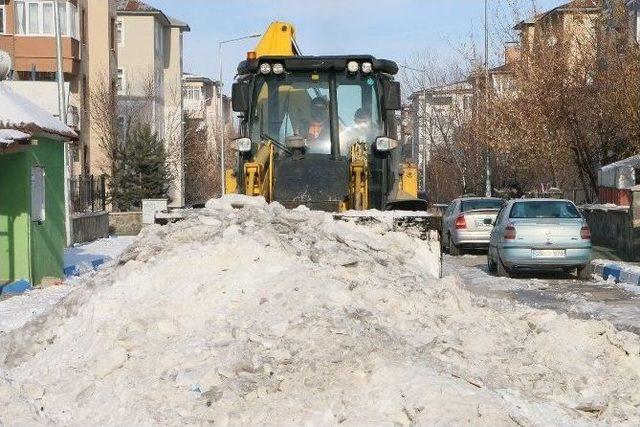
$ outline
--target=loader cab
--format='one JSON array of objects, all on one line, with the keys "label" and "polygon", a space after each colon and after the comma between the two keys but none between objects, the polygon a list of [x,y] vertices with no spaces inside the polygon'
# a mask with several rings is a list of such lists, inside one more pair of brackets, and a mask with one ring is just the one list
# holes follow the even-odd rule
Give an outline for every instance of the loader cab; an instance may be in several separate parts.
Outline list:
[{"label": "loader cab", "polygon": [[269,141],[276,146],[274,199],[289,207],[304,204],[312,208],[333,211],[344,198],[349,185],[348,168],[351,148],[355,143],[366,144],[371,178],[369,186],[371,208],[382,209],[392,185],[398,162],[393,160],[399,153],[378,149],[376,138],[385,136],[393,138],[396,134],[395,111],[400,108],[400,91],[392,76],[397,73],[397,66],[393,61],[379,60],[371,56],[352,56],[334,57],[263,57],[241,63],[238,69],[238,78],[234,86],[232,101],[234,111],[242,113],[241,134],[251,140],[251,148],[241,153],[239,167],[254,155],[263,141]]}]

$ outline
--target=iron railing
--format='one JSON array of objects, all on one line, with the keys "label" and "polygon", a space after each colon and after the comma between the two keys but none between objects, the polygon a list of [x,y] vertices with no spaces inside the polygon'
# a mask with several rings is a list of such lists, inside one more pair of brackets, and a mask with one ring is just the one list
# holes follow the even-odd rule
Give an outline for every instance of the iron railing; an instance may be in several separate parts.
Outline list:
[{"label": "iron railing", "polygon": [[70,194],[72,213],[91,213],[104,211],[106,208],[106,175],[97,176],[91,175],[74,177],[70,181]]}]

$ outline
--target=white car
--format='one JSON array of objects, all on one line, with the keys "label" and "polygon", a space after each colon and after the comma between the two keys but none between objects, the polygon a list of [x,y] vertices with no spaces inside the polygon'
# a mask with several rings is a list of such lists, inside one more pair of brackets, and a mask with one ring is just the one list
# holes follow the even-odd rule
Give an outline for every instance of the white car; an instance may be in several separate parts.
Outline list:
[{"label": "white car", "polygon": [[495,198],[466,197],[453,200],[445,212],[443,218],[443,231],[442,235],[443,247],[452,255],[459,255],[463,249],[487,249],[489,245],[490,235],[498,212],[505,203],[503,199]]}]

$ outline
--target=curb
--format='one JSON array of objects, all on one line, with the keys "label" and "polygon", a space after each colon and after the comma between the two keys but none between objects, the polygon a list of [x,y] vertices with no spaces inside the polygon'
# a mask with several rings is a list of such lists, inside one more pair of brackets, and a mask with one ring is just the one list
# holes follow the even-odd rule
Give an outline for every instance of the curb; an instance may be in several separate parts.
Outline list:
[{"label": "curb", "polygon": [[0,285],[0,296],[10,295],[13,296],[21,294],[25,292],[33,289],[32,285],[28,280],[21,280],[4,285]]},{"label": "curb", "polygon": [[77,277],[81,275],[90,271],[94,271],[98,269],[102,265],[111,259],[108,257],[104,257],[102,258],[98,258],[91,261],[65,267],[63,271],[65,277],[68,278],[73,277]]},{"label": "curb", "polygon": [[640,271],[637,267],[631,268],[610,263],[605,263],[601,264],[594,264],[594,274],[606,281],[610,279],[614,279],[615,283],[621,283],[640,286]]}]

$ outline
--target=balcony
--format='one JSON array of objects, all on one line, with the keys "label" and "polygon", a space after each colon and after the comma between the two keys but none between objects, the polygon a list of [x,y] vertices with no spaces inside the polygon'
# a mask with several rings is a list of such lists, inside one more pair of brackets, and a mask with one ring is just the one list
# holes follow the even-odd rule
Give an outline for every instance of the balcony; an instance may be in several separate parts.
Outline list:
[{"label": "balcony", "polygon": [[[51,36],[9,35],[0,36],[0,50],[6,50],[12,57],[14,62],[13,67],[15,71],[31,71],[33,67],[39,72],[57,72],[55,37]],[[78,75],[80,66],[80,45],[78,40],[68,37],[62,37],[63,70],[65,74]]]}]

